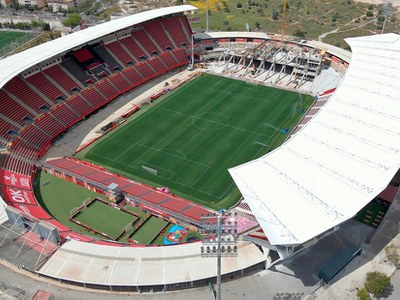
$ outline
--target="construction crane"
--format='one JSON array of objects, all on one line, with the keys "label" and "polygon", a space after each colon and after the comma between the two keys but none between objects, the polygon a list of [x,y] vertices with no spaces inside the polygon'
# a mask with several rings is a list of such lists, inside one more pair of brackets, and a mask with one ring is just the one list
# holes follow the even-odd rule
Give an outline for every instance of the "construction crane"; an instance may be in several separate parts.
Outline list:
[{"label": "construction crane", "polygon": [[286,26],[286,16],[287,0],[282,0],[282,15],[281,32],[281,43],[283,43],[284,42],[284,38]]}]

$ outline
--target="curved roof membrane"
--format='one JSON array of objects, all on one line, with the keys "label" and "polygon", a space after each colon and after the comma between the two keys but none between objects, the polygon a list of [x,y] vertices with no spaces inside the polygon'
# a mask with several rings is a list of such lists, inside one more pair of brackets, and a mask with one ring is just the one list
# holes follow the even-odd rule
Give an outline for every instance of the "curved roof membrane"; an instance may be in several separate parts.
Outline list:
[{"label": "curved roof membrane", "polygon": [[163,8],[147,11],[117,19],[94,26],[62,37],[29,49],[6,58],[0,61],[0,89],[10,80],[25,70],[39,63],[64,53],[74,48],[103,37],[107,35],[134,25],[142,23],[149,20],[168,15],[188,11],[197,10],[196,7],[189,5],[178,6]]},{"label": "curved roof membrane", "polygon": [[397,33],[364,37],[352,38],[346,40],[352,49],[352,60],[342,82],[328,102],[303,129],[280,147],[262,157],[229,170],[230,174],[273,245],[293,245],[303,243],[351,218],[386,187],[400,167],[400,37]]}]

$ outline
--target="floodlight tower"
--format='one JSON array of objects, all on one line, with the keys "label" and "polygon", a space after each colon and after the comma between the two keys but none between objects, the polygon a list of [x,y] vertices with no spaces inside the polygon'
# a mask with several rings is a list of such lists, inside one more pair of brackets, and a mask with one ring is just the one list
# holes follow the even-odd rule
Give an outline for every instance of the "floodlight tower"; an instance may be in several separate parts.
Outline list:
[{"label": "floodlight tower", "polygon": [[209,5],[208,0],[206,0],[206,32],[208,32],[209,28]]},{"label": "floodlight tower", "polygon": [[284,39],[286,28],[286,16],[287,0],[282,0],[282,14],[281,31],[281,43],[285,42],[284,41]]},{"label": "floodlight tower", "polygon": [[382,7],[384,18],[384,22],[382,28],[381,34],[385,33],[384,32],[387,20],[388,17],[392,16],[391,4],[391,0],[384,0],[382,1],[383,7]]},{"label": "floodlight tower", "polygon": [[237,256],[237,235],[236,212],[234,214],[222,212],[217,214],[216,213],[204,215],[201,216],[201,231],[207,236],[202,240],[201,255],[203,257],[217,257],[217,279],[216,300],[221,300],[221,260],[222,256],[227,257],[233,257]]}]

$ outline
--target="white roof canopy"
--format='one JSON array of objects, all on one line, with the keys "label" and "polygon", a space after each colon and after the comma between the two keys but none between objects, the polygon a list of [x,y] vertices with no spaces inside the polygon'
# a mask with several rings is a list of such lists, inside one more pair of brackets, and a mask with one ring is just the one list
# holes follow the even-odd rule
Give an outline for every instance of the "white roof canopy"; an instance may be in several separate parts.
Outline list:
[{"label": "white roof canopy", "polygon": [[187,11],[198,10],[195,6],[187,5],[177,6],[157,9],[143,12],[125,17],[120,18],[91,27],[62,37],[29,49],[6,58],[0,61],[0,89],[11,79],[25,70],[41,62],[54,57],[57,55],[62,54],[69,50],[100,38],[112,33],[149,20],[172,14],[181,13]]},{"label": "white roof canopy", "polygon": [[394,34],[373,36],[346,39],[353,51],[351,63],[342,82],[328,103],[313,118],[307,125],[281,147],[258,159],[230,169],[230,173],[270,241],[274,245],[291,245],[303,243],[339,224],[351,218],[386,187],[400,167],[400,35]]}]

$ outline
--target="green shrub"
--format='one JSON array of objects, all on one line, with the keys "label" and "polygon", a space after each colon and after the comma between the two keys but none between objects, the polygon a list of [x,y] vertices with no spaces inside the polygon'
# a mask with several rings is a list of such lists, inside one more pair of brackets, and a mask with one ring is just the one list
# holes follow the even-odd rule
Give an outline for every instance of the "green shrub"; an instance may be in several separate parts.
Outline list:
[{"label": "green shrub", "polygon": [[367,292],[366,288],[362,288],[358,290],[357,295],[358,300],[370,300],[370,297],[368,291]]},{"label": "green shrub", "polygon": [[368,292],[373,294],[376,298],[382,296],[386,289],[390,287],[391,286],[390,277],[389,277],[383,273],[379,272],[368,272],[366,276],[365,287]]}]

